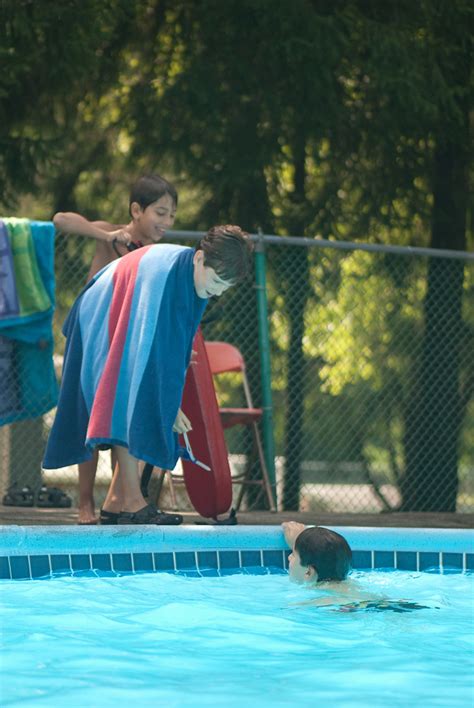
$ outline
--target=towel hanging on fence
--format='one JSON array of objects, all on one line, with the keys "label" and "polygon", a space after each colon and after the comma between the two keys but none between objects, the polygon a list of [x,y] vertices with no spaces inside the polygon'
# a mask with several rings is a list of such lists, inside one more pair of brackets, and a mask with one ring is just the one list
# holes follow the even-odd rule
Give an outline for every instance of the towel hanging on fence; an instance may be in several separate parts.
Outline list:
[{"label": "towel hanging on fence", "polygon": [[0,426],[13,422],[39,416],[51,409],[56,404],[58,390],[53,363],[53,344],[52,321],[54,310],[54,227],[52,223],[33,221],[11,217],[0,219],[0,360],[2,385],[0,393]]},{"label": "towel hanging on fence", "polygon": [[20,309],[14,267],[12,251],[9,234],[6,226],[4,222],[0,220],[0,318],[5,318],[19,315]]},{"label": "towel hanging on fence", "polygon": [[165,469],[173,469],[182,450],[172,429],[180,404],[194,336],[207,302],[197,296],[194,286],[193,249],[181,246],[161,244],[141,248],[108,265],[89,282],[76,301],[65,323],[63,331],[67,339],[61,391],[56,417],[49,439],[43,464],[45,468],[61,467],[91,459],[94,449],[118,444],[127,447],[134,457]]}]

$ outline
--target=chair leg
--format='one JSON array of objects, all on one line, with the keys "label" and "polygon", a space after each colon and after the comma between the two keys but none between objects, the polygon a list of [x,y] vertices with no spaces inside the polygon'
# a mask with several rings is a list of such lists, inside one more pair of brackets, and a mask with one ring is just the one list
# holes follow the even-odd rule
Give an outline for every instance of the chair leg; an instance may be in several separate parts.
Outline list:
[{"label": "chair leg", "polygon": [[[249,462],[246,475],[241,481],[235,482],[241,485],[235,507],[235,511],[239,511],[246,488],[255,484],[259,485],[270,510],[275,513],[276,509],[269,477],[257,424],[253,423],[254,443],[254,449],[257,453],[256,457],[253,455]],[[260,463],[262,479],[251,481],[248,479],[252,466],[257,458]]]}]

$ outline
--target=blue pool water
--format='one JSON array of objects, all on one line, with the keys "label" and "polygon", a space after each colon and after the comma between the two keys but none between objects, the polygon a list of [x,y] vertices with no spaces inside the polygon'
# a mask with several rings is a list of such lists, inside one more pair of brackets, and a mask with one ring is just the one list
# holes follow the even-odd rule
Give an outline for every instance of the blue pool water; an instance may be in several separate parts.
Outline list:
[{"label": "blue pool water", "polygon": [[104,708],[122,703],[132,706],[259,708],[269,706],[377,706],[403,707],[415,705],[447,707],[473,704],[473,574],[441,574],[395,571],[353,572],[360,589],[393,599],[408,599],[430,607],[409,613],[379,612],[342,613],[305,604],[319,593],[290,583],[286,574],[237,574],[220,577],[193,577],[163,573],[97,577],[59,577],[44,581],[3,581],[1,586],[3,659],[1,666],[1,706],[95,707]]}]

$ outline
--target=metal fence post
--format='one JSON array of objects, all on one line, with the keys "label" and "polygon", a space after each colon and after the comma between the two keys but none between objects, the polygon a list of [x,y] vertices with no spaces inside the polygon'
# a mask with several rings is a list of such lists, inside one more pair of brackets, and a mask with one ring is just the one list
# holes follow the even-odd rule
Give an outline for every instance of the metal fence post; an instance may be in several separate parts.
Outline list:
[{"label": "metal fence post", "polygon": [[266,264],[265,247],[263,237],[260,233],[255,245],[255,268],[258,320],[259,344],[260,355],[263,411],[263,435],[264,453],[275,505],[277,500],[275,465],[275,447],[273,429],[273,413],[271,381],[270,341],[268,323],[268,315],[266,281]]}]

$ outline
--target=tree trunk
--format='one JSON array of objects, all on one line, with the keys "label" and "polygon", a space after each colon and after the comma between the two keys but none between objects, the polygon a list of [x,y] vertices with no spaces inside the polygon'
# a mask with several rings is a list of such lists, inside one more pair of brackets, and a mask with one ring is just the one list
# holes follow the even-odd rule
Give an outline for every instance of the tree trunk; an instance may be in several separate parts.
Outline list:
[{"label": "tree trunk", "polygon": [[[463,333],[462,308],[464,261],[455,259],[431,258],[428,267],[428,285],[424,306],[425,330],[413,395],[406,417],[405,448],[406,467],[401,486],[403,511],[455,511],[458,486],[458,447],[463,415],[460,385],[460,355]],[[438,146],[435,153],[434,198],[431,247],[436,248],[448,248],[462,250],[466,248],[467,164],[466,143],[449,142]]]}]

